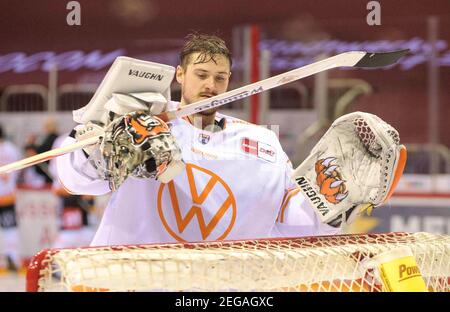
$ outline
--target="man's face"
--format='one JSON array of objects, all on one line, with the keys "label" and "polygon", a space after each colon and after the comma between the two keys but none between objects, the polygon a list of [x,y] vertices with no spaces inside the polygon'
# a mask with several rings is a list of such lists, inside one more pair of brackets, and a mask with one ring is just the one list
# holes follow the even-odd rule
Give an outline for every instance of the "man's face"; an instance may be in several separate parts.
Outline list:
[{"label": "man's face", "polygon": [[[221,55],[215,55],[214,60],[210,59],[208,62],[202,63],[196,63],[200,53],[195,53],[190,56],[189,62],[184,70],[181,66],[178,66],[176,76],[177,80],[181,85],[182,96],[181,99],[181,104],[186,105],[226,92],[229,82],[230,75],[231,75],[229,62],[227,58]],[[200,113],[202,115],[213,115],[218,109],[211,109]]]}]

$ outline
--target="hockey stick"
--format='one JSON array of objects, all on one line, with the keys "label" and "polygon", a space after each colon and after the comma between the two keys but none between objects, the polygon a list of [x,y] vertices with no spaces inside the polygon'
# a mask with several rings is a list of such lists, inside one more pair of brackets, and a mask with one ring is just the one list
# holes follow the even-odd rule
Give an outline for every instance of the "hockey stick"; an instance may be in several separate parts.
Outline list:
[{"label": "hockey stick", "polygon": [[[268,78],[194,103],[181,107],[176,110],[168,112],[164,112],[157,116],[166,121],[186,116],[233,102],[267,90],[331,69],[339,67],[345,67],[368,68],[388,66],[394,64],[400,58],[406,54],[409,49],[390,52],[373,53],[358,51],[345,52],[337,55],[302,67]],[[62,155],[95,143],[97,142],[100,137],[94,137],[40,154],[0,167],[0,174],[9,172],[27,167]]]},{"label": "hockey stick", "polygon": [[343,53],[281,74],[244,86],[213,97],[188,105],[181,107],[174,111],[166,112],[159,115],[162,119],[166,121],[186,116],[212,108],[236,101],[261,92],[316,74],[320,72],[339,67],[357,67],[361,68],[380,67],[391,65],[407,53],[409,49],[397,51],[378,53],[361,52],[357,51]]}]

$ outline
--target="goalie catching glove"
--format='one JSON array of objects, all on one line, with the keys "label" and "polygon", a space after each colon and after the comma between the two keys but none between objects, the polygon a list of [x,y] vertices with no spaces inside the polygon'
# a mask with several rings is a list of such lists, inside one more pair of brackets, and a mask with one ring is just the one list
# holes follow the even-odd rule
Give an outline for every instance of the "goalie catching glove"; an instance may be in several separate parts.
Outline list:
[{"label": "goalie catching glove", "polygon": [[85,149],[90,161],[96,168],[101,178],[109,181],[110,189],[114,191],[123,183],[128,176],[140,178],[154,178],[163,183],[167,183],[183,170],[185,166],[181,156],[181,151],[167,124],[159,118],[142,111],[136,111],[117,118],[110,123],[106,128],[102,128],[98,125],[91,123],[82,126],[77,132],[76,137],[78,141],[96,135],[102,135],[100,142]]},{"label": "goalie catching glove", "polygon": [[357,215],[365,210],[382,205],[392,194],[403,171],[406,161],[406,148],[400,144],[399,134],[394,128],[375,115],[361,112],[355,112],[338,118],[317,144],[303,163],[293,172],[293,176],[301,191],[315,209],[321,221],[335,227],[350,223]]}]

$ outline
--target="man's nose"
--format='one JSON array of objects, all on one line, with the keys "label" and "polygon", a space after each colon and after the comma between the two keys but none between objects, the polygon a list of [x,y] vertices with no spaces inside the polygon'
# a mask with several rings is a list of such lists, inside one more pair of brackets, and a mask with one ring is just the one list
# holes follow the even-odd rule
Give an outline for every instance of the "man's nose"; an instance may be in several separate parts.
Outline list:
[{"label": "man's nose", "polygon": [[211,91],[213,91],[215,88],[215,82],[214,77],[208,77],[210,78],[206,79],[205,83],[205,87]]}]

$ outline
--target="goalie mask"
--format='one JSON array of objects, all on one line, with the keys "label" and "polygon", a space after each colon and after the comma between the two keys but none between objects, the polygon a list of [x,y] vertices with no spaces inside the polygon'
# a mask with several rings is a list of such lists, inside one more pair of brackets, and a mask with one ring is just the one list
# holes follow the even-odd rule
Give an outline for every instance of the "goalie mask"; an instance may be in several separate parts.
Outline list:
[{"label": "goalie mask", "polygon": [[105,132],[105,136],[101,144],[100,149],[102,154],[104,171],[104,178],[109,181],[111,190],[116,190],[124,181],[130,175],[137,178],[155,178],[164,183],[168,182],[176,176],[184,167],[184,163],[181,159],[181,151],[171,133],[167,124],[157,117],[149,115],[142,111],[135,111],[127,114],[114,120],[108,127]]}]

